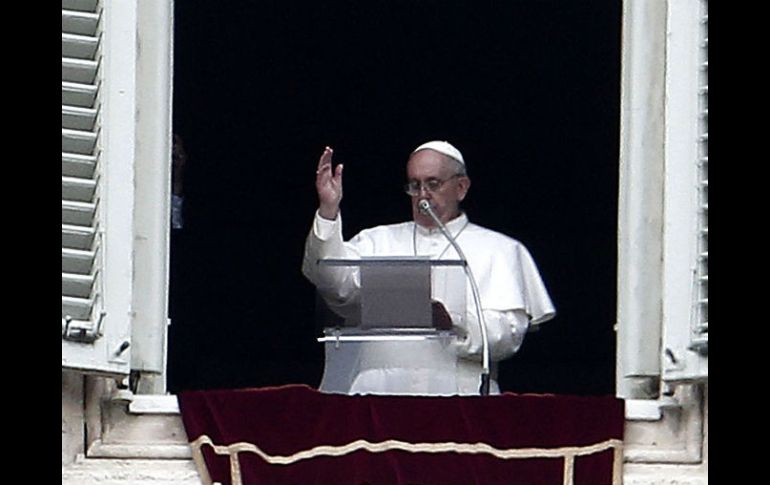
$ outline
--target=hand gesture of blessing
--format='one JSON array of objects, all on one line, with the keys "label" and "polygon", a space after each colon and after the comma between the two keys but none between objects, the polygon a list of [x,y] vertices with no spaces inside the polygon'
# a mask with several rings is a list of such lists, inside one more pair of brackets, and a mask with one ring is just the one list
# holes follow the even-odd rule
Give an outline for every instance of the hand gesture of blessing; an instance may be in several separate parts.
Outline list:
[{"label": "hand gesture of blessing", "polygon": [[321,217],[332,220],[336,219],[339,209],[343,191],[342,186],[342,179],[343,165],[339,164],[334,171],[332,168],[332,163],[333,149],[330,147],[326,147],[318,162],[318,167],[316,173],[316,188],[319,200],[319,213]]}]

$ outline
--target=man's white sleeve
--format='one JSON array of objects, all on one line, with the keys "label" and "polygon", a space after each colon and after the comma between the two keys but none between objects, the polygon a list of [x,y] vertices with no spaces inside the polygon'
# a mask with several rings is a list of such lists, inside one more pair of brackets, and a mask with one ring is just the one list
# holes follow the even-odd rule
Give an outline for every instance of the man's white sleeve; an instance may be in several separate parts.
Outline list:
[{"label": "man's white sleeve", "polygon": [[[490,357],[491,361],[499,361],[510,357],[518,351],[522,344],[529,326],[529,318],[524,310],[509,310],[505,311],[489,310],[483,311],[489,341]],[[468,311],[464,322],[460,325],[454,325],[458,335],[452,345],[454,351],[461,357],[476,360],[481,358],[483,346],[481,332],[475,312]]]},{"label": "man's white sleeve", "polygon": [[316,213],[313,225],[306,240],[302,270],[303,274],[313,283],[321,294],[330,304],[339,305],[350,302],[357,294],[360,286],[358,268],[337,266],[335,267],[318,265],[318,260],[331,258],[340,259],[356,259],[360,257],[358,250],[352,245],[344,242],[342,236],[342,225],[340,215],[333,221],[325,219]]}]

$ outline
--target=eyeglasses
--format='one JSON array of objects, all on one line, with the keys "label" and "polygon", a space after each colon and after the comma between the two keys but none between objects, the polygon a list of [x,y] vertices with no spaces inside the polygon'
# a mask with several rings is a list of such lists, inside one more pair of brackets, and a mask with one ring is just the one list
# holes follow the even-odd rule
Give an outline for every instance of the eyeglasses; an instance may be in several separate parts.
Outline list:
[{"label": "eyeglasses", "polygon": [[455,174],[448,178],[443,180],[431,178],[425,181],[418,181],[414,180],[410,181],[404,185],[404,189],[407,194],[411,196],[419,196],[424,188],[427,192],[434,193],[440,190],[446,182],[454,178],[464,176],[461,174]]}]

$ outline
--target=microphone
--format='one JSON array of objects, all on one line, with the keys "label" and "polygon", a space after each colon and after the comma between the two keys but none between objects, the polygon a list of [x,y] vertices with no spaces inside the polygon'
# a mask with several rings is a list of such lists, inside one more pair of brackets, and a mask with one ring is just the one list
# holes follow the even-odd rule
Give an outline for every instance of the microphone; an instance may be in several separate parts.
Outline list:
[{"label": "microphone", "polygon": [[429,216],[434,222],[465,264],[463,265],[466,275],[470,281],[476,309],[477,318],[480,328],[482,340],[482,367],[481,382],[479,390],[480,395],[488,395],[490,386],[490,358],[489,345],[486,326],[481,308],[480,297],[477,283],[466,258],[458,243],[438,217],[430,203],[427,199],[421,199],[418,203],[418,208],[420,212]]},{"label": "microphone", "polygon": [[434,212],[430,203],[427,199],[421,199],[418,204],[419,211],[424,214],[432,216],[434,220],[440,224],[440,222]]}]

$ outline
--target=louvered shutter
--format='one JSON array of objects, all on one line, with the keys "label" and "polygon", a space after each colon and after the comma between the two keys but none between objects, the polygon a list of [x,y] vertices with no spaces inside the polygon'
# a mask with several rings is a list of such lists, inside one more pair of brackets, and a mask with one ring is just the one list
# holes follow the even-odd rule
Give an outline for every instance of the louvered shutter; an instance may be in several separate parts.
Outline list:
[{"label": "louvered shutter", "polygon": [[699,200],[698,215],[698,250],[696,279],[697,305],[695,323],[693,330],[691,348],[696,351],[706,355],[708,351],[708,22],[707,1],[704,1],[701,28],[701,55],[699,101],[700,114],[699,119],[700,138],[699,142],[698,179],[697,183]]},{"label": "louvered shutter", "polygon": [[99,221],[97,210],[99,198],[98,185],[99,179],[97,141],[99,133],[98,112],[98,90],[99,14],[95,0],[92,4],[70,2],[73,8],[79,7],[84,10],[62,10],[62,300],[63,338],[84,341],[97,338],[101,312],[100,301],[100,242],[98,237]]},{"label": "louvered shutter", "polygon": [[[62,367],[122,374],[129,372],[130,321],[129,305],[112,305],[116,310],[111,313],[107,294],[130,293],[131,263],[130,251],[105,242],[112,237],[110,231],[124,237],[126,222],[115,216],[109,217],[105,180],[111,160],[105,149],[105,136],[109,134],[109,120],[105,113],[105,100],[109,95],[105,85],[107,74],[104,68],[106,23],[104,5],[98,0],[63,0],[62,5]],[[112,203],[112,211],[132,206],[132,193],[118,190],[118,195],[127,201],[123,204]],[[113,40],[113,44],[131,42],[122,35]],[[120,277],[109,276],[104,272],[108,266]],[[105,252],[112,250],[111,265],[107,264]],[[123,217],[131,221],[131,209]],[[120,116],[120,109],[113,109],[115,116]],[[131,57],[120,61],[132,64]],[[122,181],[131,187],[132,179]],[[126,157],[116,156],[116,161]],[[133,44],[127,51],[133,52]]]},{"label": "louvered shutter", "polygon": [[664,297],[663,316],[664,326],[662,363],[664,380],[670,383],[698,381],[708,379],[708,94],[708,41],[707,0],[684,0],[668,4],[668,15],[666,83],[666,151],[664,225],[665,236],[664,265]]}]

